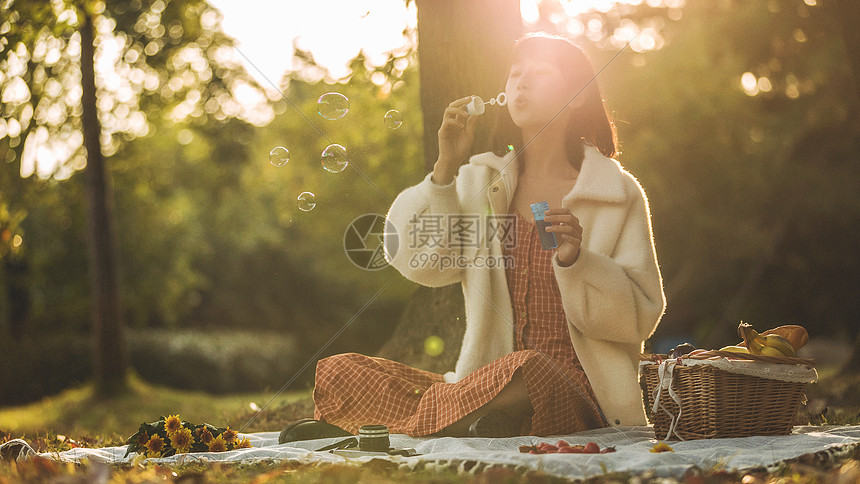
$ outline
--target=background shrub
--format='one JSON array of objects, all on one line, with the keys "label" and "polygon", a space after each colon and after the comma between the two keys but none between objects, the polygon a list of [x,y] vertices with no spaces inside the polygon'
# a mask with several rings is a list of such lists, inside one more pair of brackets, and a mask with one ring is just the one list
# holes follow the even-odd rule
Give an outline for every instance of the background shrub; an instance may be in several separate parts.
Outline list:
[{"label": "background shrub", "polygon": [[[128,332],[127,341],[132,368],[146,381],[163,386],[216,393],[251,392],[281,388],[305,362],[298,354],[294,337],[274,332],[248,332],[230,331],[204,332],[189,330],[136,330]],[[92,374],[92,341],[87,333],[26,335],[20,339],[3,338],[0,342],[0,405],[24,404],[86,382]]]}]

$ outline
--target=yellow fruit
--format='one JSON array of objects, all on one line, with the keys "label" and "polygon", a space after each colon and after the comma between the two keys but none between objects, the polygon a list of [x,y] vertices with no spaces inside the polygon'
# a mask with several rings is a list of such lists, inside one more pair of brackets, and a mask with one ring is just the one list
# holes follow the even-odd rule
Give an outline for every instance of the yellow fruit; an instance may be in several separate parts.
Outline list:
[{"label": "yellow fruit", "polygon": [[719,351],[723,351],[737,353],[749,354],[749,350],[747,347],[736,345],[732,346],[726,346],[720,349]]},{"label": "yellow fruit", "polygon": [[738,328],[739,335],[743,338],[744,344],[749,350],[749,354],[761,354],[761,351],[764,346],[761,340],[759,333],[755,331],[751,325],[741,322]]},{"label": "yellow fruit", "polygon": [[782,353],[779,349],[769,346],[764,346],[761,350],[760,354],[765,356],[778,357],[785,357],[786,355]]},{"label": "yellow fruit", "polygon": [[775,348],[783,355],[787,357],[795,357],[796,355],[795,349],[787,339],[777,334],[770,334],[765,336],[761,336],[761,341],[762,339],[765,348]]}]

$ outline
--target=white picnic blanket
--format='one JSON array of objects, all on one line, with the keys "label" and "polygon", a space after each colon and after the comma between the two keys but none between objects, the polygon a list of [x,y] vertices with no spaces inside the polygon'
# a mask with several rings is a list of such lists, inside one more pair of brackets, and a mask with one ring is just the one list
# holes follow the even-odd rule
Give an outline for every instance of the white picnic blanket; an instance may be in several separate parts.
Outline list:
[{"label": "white picnic blanket", "polygon": [[[517,468],[541,470],[550,474],[572,478],[585,478],[611,472],[638,473],[651,470],[659,477],[681,477],[689,468],[739,470],[761,467],[772,467],[783,461],[805,454],[860,445],[860,426],[794,427],[792,435],[669,442],[674,452],[653,453],[649,450],[657,443],[652,427],[633,427],[607,428],[570,435],[539,438],[530,436],[492,439],[482,438],[417,438],[394,434],[390,438],[393,448],[414,448],[419,455],[410,457],[394,456],[345,457],[329,452],[317,452],[313,450],[342,439],[326,439],[278,444],[278,432],[266,432],[241,435],[249,438],[254,447],[219,453],[182,454],[148,461],[166,464],[198,461],[223,462],[250,462],[262,460],[292,460],[308,463],[363,463],[375,458],[388,459],[410,468],[439,466],[473,470],[487,467],[476,463],[509,465]],[[592,440],[602,447],[614,446],[617,452],[604,454],[548,454],[536,455],[520,453],[517,447],[542,442],[555,443],[560,438],[572,444],[584,444]],[[78,462],[85,459],[110,463],[126,463],[135,458],[135,454],[124,457],[126,446],[91,449],[80,448],[41,456],[64,461]]]}]

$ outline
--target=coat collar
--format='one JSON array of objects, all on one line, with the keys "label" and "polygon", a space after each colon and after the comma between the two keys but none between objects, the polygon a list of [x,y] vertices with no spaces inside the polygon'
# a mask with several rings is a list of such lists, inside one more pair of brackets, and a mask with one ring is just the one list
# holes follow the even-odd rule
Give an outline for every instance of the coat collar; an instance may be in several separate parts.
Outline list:
[{"label": "coat collar", "polygon": [[624,171],[618,162],[605,156],[593,146],[586,145],[580,174],[571,192],[563,198],[574,200],[591,200],[605,202],[622,202],[626,197],[624,181]]},{"label": "coat collar", "polygon": [[493,170],[493,174],[485,188],[491,212],[497,214],[506,214],[509,209],[513,194],[516,188],[519,160],[512,151],[501,157],[491,152],[486,152],[475,156],[470,160],[470,164],[487,166]]},{"label": "coat collar", "polygon": [[[614,203],[623,201],[626,196],[623,176],[625,172],[618,162],[605,156],[593,146],[586,145],[580,174],[571,192],[564,197],[563,202],[575,200],[589,200]],[[489,194],[492,200],[503,195],[507,202],[496,200],[493,208],[497,213],[503,204],[506,212],[516,187],[516,183],[519,171],[519,159],[512,151],[501,157],[491,152],[475,155],[471,160],[471,164],[488,166],[497,172],[488,185]],[[504,194],[498,193],[504,188]]]}]

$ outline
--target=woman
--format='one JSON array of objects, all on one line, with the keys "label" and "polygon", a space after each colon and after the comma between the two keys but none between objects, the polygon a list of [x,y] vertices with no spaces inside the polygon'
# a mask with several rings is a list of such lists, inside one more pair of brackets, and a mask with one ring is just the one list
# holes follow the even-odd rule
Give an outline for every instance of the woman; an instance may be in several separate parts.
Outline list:
[{"label": "woman", "polygon": [[[665,302],[652,238],[647,200],[638,182],[610,158],[616,154],[615,130],[594,79],[594,71],[583,52],[564,38],[535,33],[518,41],[506,86],[507,112],[497,124],[493,151],[477,155],[461,166],[471,147],[476,119],[467,113],[468,97],[449,104],[439,131],[439,156],[432,171],[422,182],[403,191],[392,204],[387,218],[400,235],[400,246],[390,262],[407,278],[430,287],[461,283],[466,303],[466,329],[455,371],[441,376],[383,359],[354,354],[337,355],[318,362],[314,396],[319,429],[337,427],[354,434],[362,424],[386,424],[392,432],[412,435],[493,436],[566,434],[607,425],[638,425],[647,424],[638,383],[638,355],[663,314]],[[512,216],[515,221],[512,237],[485,235],[475,244],[439,243],[456,239],[454,219],[477,215],[484,217]],[[557,249],[542,250],[529,205],[547,200],[546,230],[556,235]],[[434,243],[416,243],[407,237],[425,217],[434,217],[443,233]],[[487,263],[491,259],[513,258],[513,267]]]}]

